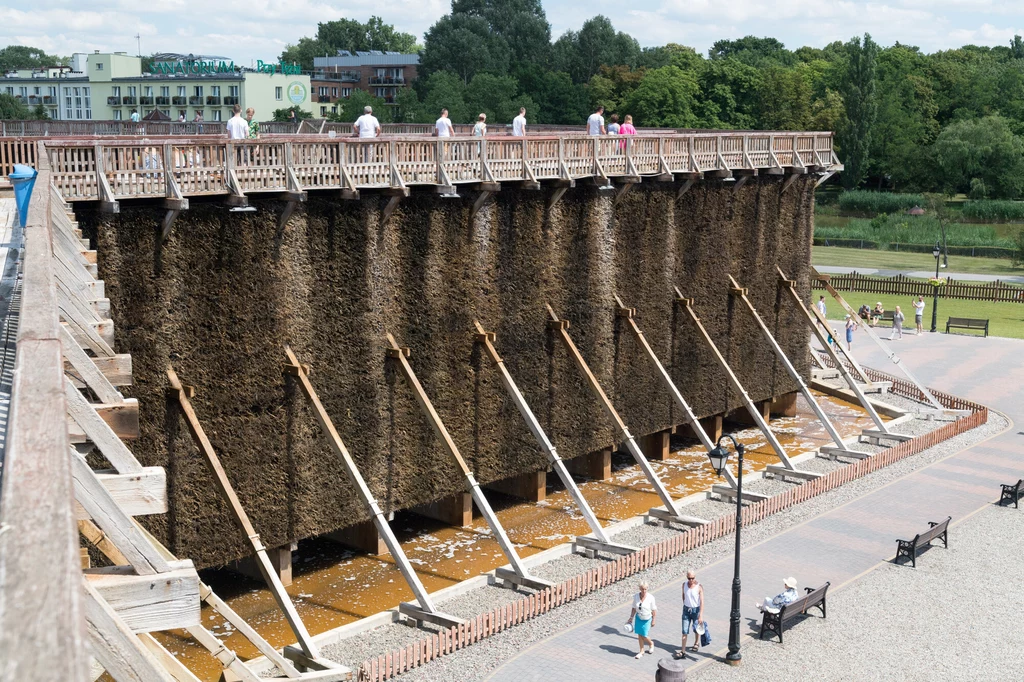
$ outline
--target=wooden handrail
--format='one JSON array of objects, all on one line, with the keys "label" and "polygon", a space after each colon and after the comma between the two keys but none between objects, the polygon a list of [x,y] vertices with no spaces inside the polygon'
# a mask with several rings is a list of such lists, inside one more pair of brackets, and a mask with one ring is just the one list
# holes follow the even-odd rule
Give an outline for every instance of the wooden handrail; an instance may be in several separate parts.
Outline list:
[{"label": "wooden handrail", "polygon": [[[436,138],[409,135],[363,139],[312,134],[267,136],[257,141],[232,141],[200,137],[154,138],[67,138],[43,140],[55,184],[67,201],[105,201],[109,204],[122,199],[168,197],[164,171],[171,170],[182,196],[192,196],[337,189],[352,192],[367,189],[402,189],[417,185],[442,186],[517,181],[536,188],[541,181],[598,177],[602,182],[617,178],[637,179],[678,174],[691,178],[708,171],[725,178],[734,171],[807,172],[833,172],[840,169],[832,154],[832,133],[744,133],[703,131],[686,134],[588,137],[576,134],[546,135]],[[166,169],[165,147],[170,145],[172,169]],[[828,166],[818,163],[828,156]]]},{"label": "wooden handrail", "polygon": [[43,164],[36,181],[25,232],[22,298],[0,505],[0,660],[4,661],[5,678],[80,682],[87,679],[89,651],[85,639],[78,531],[74,507],[67,430],[52,425],[65,425],[64,373],[55,281],[52,266],[53,240],[51,211],[65,210],[51,196],[49,171]]}]

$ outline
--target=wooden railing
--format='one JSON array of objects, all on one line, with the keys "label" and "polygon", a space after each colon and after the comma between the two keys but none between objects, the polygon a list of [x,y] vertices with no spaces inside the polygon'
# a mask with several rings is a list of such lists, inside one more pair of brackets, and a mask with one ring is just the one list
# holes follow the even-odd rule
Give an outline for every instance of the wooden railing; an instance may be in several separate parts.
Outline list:
[{"label": "wooden railing", "polygon": [[[583,178],[624,178],[636,181],[645,175],[671,179],[673,174],[717,173],[720,177],[743,171],[776,173],[836,170],[839,166],[833,151],[832,133],[747,133],[704,132],[685,135],[617,137],[555,136],[475,138],[326,138],[322,135],[238,141],[196,139],[98,140],[46,140],[45,146],[54,181],[66,201],[87,201],[172,196],[175,184],[184,196],[332,189],[405,189],[414,185],[452,186],[466,183],[523,182],[535,186],[542,180],[574,181]],[[166,169],[173,169],[172,178],[165,177]]]},{"label": "wooden railing", "polygon": [[82,580],[65,411],[65,383],[56,285],[52,259],[53,241],[52,212],[65,210],[59,196],[50,195],[50,172],[41,164],[25,230],[22,297],[0,504],[0,658],[4,679],[85,681],[89,654],[86,646],[82,598]]},{"label": "wooden railing", "polygon": [[[828,280],[835,289],[841,291],[897,295],[932,297],[935,293],[933,285],[926,281],[911,279],[901,274],[893,277],[869,277],[855,272],[847,274],[828,275]],[[998,280],[985,283],[965,283],[948,278],[945,285],[938,287],[939,298],[983,301],[1024,303],[1024,287],[1010,285]],[[812,286],[820,288],[816,281],[812,281]]]},{"label": "wooden railing", "polygon": [[14,164],[23,164],[34,167],[36,166],[36,151],[38,147],[38,140],[26,138],[0,138],[0,179],[5,179],[13,170]]}]

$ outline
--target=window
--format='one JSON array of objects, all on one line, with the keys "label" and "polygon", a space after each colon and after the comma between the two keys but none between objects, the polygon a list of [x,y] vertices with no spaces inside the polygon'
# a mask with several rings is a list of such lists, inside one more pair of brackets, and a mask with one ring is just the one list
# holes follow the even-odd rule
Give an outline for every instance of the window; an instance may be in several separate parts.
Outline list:
[{"label": "window", "polygon": [[127,91],[128,89],[128,96],[132,97],[136,97],[137,95],[137,86],[128,86]]},{"label": "window", "polygon": [[380,78],[386,78],[388,74],[388,69],[384,68],[375,68],[375,77]]},{"label": "window", "polygon": [[170,118],[171,114],[169,109],[161,109],[160,112],[169,118]]},{"label": "window", "polygon": [[113,112],[113,120],[118,121],[122,120],[122,111],[119,109],[115,109]]},{"label": "window", "polygon": [[219,109],[215,109],[212,113],[212,120],[215,121],[222,121],[222,111]]},{"label": "window", "polygon": [[336,105],[331,107],[331,112],[336,114],[337,112],[337,107]]},{"label": "window", "polygon": [[327,87],[322,86],[318,88],[318,92],[319,96],[324,97],[328,96],[328,87]]},{"label": "window", "polygon": [[230,97],[235,97],[235,98],[239,97],[239,86],[235,85],[231,85],[233,86],[229,86]]},{"label": "window", "polygon": [[112,86],[111,92],[113,97],[120,97],[121,95],[121,90],[120,86]]},{"label": "window", "polygon": [[177,96],[180,97],[185,97],[186,95],[186,86],[182,85],[179,85],[177,91]]},{"label": "window", "polygon": [[393,94],[387,89],[389,88],[377,87],[374,92],[375,96],[379,98],[384,98],[389,97]]},{"label": "window", "polygon": [[23,86],[19,87],[19,93],[22,98],[27,97],[28,93],[28,90],[26,86]]},{"label": "window", "polygon": [[96,70],[99,71],[103,71],[104,69],[104,63],[100,62],[96,62]]},{"label": "window", "polygon": [[144,95],[148,97],[152,97],[153,95],[153,87],[148,85],[144,87]]},{"label": "window", "polygon": [[279,86],[275,88],[275,98],[278,102],[282,100],[283,88]]},{"label": "window", "polygon": [[326,110],[327,110],[326,106],[321,106],[321,116],[326,116]]},{"label": "window", "polygon": [[217,97],[221,96],[221,86],[211,86],[211,95]]},{"label": "window", "polygon": [[6,94],[11,95],[13,96],[14,92],[14,90],[13,86],[7,86],[6,89]]},{"label": "window", "polygon": [[338,88],[336,87],[332,87],[331,90],[331,96],[333,97],[337,97],[338,95]]},{"label": "window", "polygon": [[41,94],[41,88],[37,86],[33,88],[33,94],[38,96],[39,95]]},{"label": "window", "polygon": [[170,90],[169,86],[161,86],[160,91],[160,96],[163,97],[169,97]]},{"label": "window", "polygon": [[203,95],[203,86],[194,86],[194,96],[198,97],[202,97]]},{"label": "window", "polygon": [[352,92],[352,87],[342,87],[341,90],[341,96],[347,98],[351,96]]}]

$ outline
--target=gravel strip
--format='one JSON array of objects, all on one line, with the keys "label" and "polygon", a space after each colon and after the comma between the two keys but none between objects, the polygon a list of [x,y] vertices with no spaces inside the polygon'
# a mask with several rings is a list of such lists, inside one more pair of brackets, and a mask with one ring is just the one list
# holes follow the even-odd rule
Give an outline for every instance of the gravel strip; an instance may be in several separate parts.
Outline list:
[{"label": "gravel strip", "polygon": [[[558,632],[587,617],[628,600],[635,588],[635,579],[620,582],[565,605],[530,622],[508,630],[468,648],[402,675],[402,680],[431,682],[457,679],[467,682],[483,678],[524,647]],[[1005,428],[1008,422],[999,413],[991,412],[987,424],[944,442],[930,449],[745,528],[743,538],[745,545],[753,545],[807,519],[818,515],[919,468],[958,451]],[[429,630],[417,629],[401,624],[389,624],[326,647],[322,650],[326,657],[354,668],[369,658],[407,645],[424,637]],[[730,554],[735,540],[728,535],[642,573],[643,578],[655,585],[673,580],[687,567],[702,567]],[[463,617],[474,616],[521,597],[523,593],[490,586],[437,604],[441,610]],[[537,567],[532,571],[537,577],[559,582],[602,564],[604,559],[591,559],[581,555],[567,555]],[[679,532],[670,528],[640,525],[613,536],[614,541],[640,547],[658,542]],[[683,507],[685,514],[711,519],[734,510],[732,504],[708,498]],[[914,419],[898,431],[917,436],[944,425],[940,420]],[[746,489],[773,494],[791,486],[775,480],[765,479],[752,482]],[[798,464],[801,469],[826,472],[844,465],[821,458],[812,458]],[[866,444],[860,444],[863,451],[879,451]]]},{"label": "gravel strip", "polygon": [[[990,506],[952,529],[955,539],[947,551],[938,546],[923,553],[916,569],[887,563],[828,599],[828,619],[812,617],[785,630],[785,644],[754,640],[743,640],[743,663],[740,669],[714,663],[693,671],[688,675],[699,682],[779,681],[800,680],[831,681],[850,680],[852,670],[857,680],[968,680],[1019,679],[1024,661],[1024,629],[1012,626],[1020,620],[1020,596],[1020,558],[1024,543],[1024,516],[1013,509]],[[963,608],[957,608],[958,595],[969,595]]]}]

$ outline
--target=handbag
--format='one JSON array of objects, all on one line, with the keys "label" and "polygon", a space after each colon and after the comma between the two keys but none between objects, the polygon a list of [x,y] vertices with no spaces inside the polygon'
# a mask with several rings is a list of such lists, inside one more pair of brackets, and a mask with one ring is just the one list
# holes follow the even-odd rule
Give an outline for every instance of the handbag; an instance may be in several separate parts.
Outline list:
[{"label": "handbag", "polygon": [[712,639],[708,623],[705,621],[703,622],[704,628],[704,632],[700,636],[701,647],[708,646],[712,641]]}]

